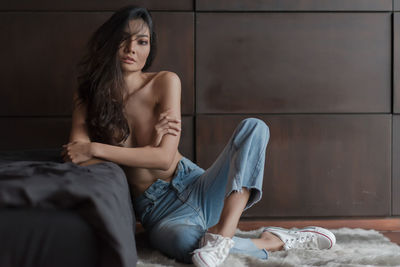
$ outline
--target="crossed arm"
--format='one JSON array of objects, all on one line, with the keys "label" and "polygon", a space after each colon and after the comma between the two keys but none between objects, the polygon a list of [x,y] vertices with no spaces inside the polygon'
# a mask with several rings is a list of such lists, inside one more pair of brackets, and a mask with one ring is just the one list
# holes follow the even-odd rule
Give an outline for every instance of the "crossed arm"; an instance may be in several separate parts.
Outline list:
[{"label": "crossed arm", "polygon": [[[157,82],[157,87],[159,88],[158,101],[160,105],[160,109],[165,112],[160,115],[161,119],[158,125],[160,130],[157,134],[156,138],[162,136],[158,146],[153,145],[131,148],[115,146],[90,141],[85,123],[85,107],[82,105],[75,105],[72,119],[73,121],[69,144],[63,145],[64,149],[63,153],[65,159],[84,166],[104,161],[111,161],[121,165],[166,170],[171,166],[179,145],[180,131],[174,131],[175,134],[167,134],[171,131],[165,131],[168,126],[168,121],[174,120],[178,120],[180,126],[180,109],[181,87],[179,77],[170,71],[161,76]],[[74,100],[75,104],[76,95]]]}]

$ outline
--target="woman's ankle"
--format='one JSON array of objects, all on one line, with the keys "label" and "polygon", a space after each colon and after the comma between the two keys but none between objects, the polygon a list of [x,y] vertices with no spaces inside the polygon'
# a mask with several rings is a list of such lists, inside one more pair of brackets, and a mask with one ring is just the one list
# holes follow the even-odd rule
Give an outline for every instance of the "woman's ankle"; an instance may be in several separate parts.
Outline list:
[{"label": "woman's ankle", "polygon": [[220,235],[226,237],[232,238],[234,235],[234,231],[232,231],[223,227],[220,227],[218,224],[208,229],[207,232],[210,233]]},{"label": "woman's ankle", "polygon": [[269,251],[276,251],[283,250],[284,246],[284,242],[277,236],[269,232],[263,232],[260,237],[260,238],[264,244],[269,244],[265,247],[263,247]]}]

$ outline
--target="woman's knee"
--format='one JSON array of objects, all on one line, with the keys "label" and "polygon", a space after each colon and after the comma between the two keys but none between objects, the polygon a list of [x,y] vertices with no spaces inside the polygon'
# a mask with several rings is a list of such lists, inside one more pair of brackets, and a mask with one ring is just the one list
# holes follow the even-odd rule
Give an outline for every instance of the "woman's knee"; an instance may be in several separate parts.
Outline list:
[{"label": "woman's knee", "polygon": [[269,132],[269,128],[267,124],[262,120],[257,118],[246,118],[241,122],[250,128],[254,131],[267,138],[269,138],[270,133]]},{"label": "woman's knee", "polygon": [[198,244],[200,239],[204,233],[204,230],[200,226],[183,224],[176,224],[174,225],[162,225],[154,227],[151,231],[150,235],[150,239],[152,246],[156,248],[166,255],[177,260],[178,261],[187,263],[191,263],[191,252],[198,248]]},{"label": "woman's knee", "polygon": [[244,136],[258,139],[259,140],[266,145],[267,145],[268,142],[270,137],[270,132],[269,128],[266,123],[262,120],[257,118],[247,118],[243,120],[242,120],[239,125],[238,127],[239,131],[238,130],[237,135],[242,136]]}]

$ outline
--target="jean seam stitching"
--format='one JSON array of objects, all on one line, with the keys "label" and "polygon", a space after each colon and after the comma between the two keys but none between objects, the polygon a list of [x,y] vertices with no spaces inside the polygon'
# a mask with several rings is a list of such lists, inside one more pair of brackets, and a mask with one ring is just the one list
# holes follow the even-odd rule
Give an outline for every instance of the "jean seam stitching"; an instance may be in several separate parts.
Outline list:
[{"label": "jean seam stitching", "polygon": [[252,181],[255,175],[256,170],[259,169],[259,165],[261,164],[261,159],[262,159],[261,155],[264,153],[266,153],[266,142],[264,142],[264,144],[262,148],[263,148],[261,152],[259,153],[258,158],[259,158],[257,163],[253,171],[251,177],[252,179]]}]

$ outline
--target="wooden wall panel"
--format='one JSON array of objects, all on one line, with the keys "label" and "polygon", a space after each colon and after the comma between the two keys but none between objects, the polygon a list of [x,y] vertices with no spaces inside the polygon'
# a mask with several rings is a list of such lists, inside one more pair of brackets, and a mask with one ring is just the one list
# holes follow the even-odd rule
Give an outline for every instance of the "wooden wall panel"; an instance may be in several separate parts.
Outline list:
[{"label": "wooden wall panel", "polygon": [[196,63],[197,113],[254,113],[365,112],[391,112],[391,21],[390,14],[384,13],[198,13],[196,25]]},{"label": "wooden wall panel", "polygon": [[[374,0],[337,0],[333,1],[329,0],[272,0],[268,1],[252,0],[220,0],[216,1],[212,0],[196,0],[196,10],[203,11],[282,11],[392,11],[392,0],[382,0],[378,1]],[[397,0],[394,0],[396,5]]]},{"label": "wooden wall panel", "polygon": [[[6,130],[0,131],[0,150],[14,150],[59,148],[68,142],[71,125],[71,118],[0,118],[0,125],[6,126]],[[189,159],[194,160],[194,132],[193,117],[189,116],[182,116],[182,131],[179,148],[179,151]]]},{"label": "wooden wall panel", "polygon": [[187,12],[153,12],[154,22],[157,28],[156,27],[158,42],[157,53],[155,61],[149,71],[154,71],[167,70],[176,72],[180,76],[182,85],[182,114],[192,115],[194,111],[194,14]]},{"label": "wooden wall panel", "polygon": [[393,178],[392,185],[392,215],[400,216],[400,115],[393,115],[393,142],[392,146],[393,150],[392,160],[393,164],[392,169],[392,180]]},{"label": "wooden wall panel", "polygon": [[393,19],[393,113],[400,113],[400,47],[399,49],[400,41],[400,13],[396,12],[394,12]]},{"label": "wooden wall panel", "polygon": [[115,0],[111,1],[105,0],[87,0],[83,1],[77,0],[60,0],[56,1],[48,0],[37,0],[33,1],[29,0],[21,0],[17,1],[9,0],[2,0],[0,4],[0,10],[41,10],[39,11],[48,10],[59,10],[63,11],[72,10],[116,10],[127,5],[133,5],[142,6],[152,10],[193,10],[193,0],[167,0],[169,1],[161,0]]},{"label": "wooden wall panel", "polygon": [[[182,133],[179,151],[205,169],[214,161],[241,120],[252,115],[261,118],[270,126],[271,138],[267,151],[263,201],[245,213],[246,218],[333,216],[400,216],[400,142],[397,136],[400,129],[400,116],[395,115],[392,122],[391,78],[393,74],[393,113],[400,113],[399,44],[399,14],[391,10],[400,11],[400,0],[381,0],[300,0],[238,1],[182,0],[50,1],[5,0],[0,3],[0,28],[3,38],[0,47],[2,51],[0,91],[0,123],[7,128],[0,133],[0,150],[57,148],[67,142],[70,129],[71,95],[75,87],[75,65],[90,34],[117,9],[128,4],[135,4],[152,10],[159,41],[157,57],[150,71],[169,70],[176,72],[182,80]],[[195,68],[197,93],[194,94]],[[328,113],[324,114],[299,114],[295,113]]]},{"label": "wooden wall panel", "polygon": [[181,134],[180,143],[178,149],[181,153],[183,155],[193,161],[194,161],[194,120],[192,116],[182,116],[182,121]]},{"label": "wooden wall panel", "polygon": [[[2,75],[0,82],[0,116],[41,116],[70,115],[71,109],[72,91],[77,88],[75,66],[83,52],[84,45],[93,31],[105,21],[112,14],[95,12],[89,13],[38,13],[9,12],[0,14],[0,29],[7,40],[0,43],[0,49],[4,51],[0,65],[0,71]],[[191,114],[193,110],[193,72],[194,64],[193,13],[170,13],[154,12],[154,20],[160,35],[160,48],[154,64],[155,70],[165,69],[175,71],[181,77],[183,99],[182,114]]]},{"label": "wooden wall panel", "polygon": [[69,136],[71,125],[71,118],[0,118],[0,124],[6,126],[6,130],[0,131],[0,150],[14,150],[59,148],[64,144],[68,143]]},{"label": "wooden wall panel", "polygon": [[400,11],[400,0],[393,0],[393,10],[396,11]]},{"label": "wooden wall panel", "polygon": [[[256,115],[269,126],[271,137],[267,149],[264,177],[263,198],[261,202],[246,212],[244,217],[333,216],[390,216],[391,164],[391,115]],[[206,169],[213,163],[228,141],[239,122],[247,116],[229,115],[201,115],[197,117],[196,128],[196,148],[197,164]]]},{"label": "wooden wall panel", "polygon": [[75,73],[75,65],[81,55],[83,46],[88,38],[88,34],[101,24],[100,23],[108,18],[109,14],[103,13],[22,13],[8,12],[0,14],[0,30],[8,39],[0,43],[0,49],[7,52],[3,53],[0,68],[2,75],[0,82],[0,112],[1,116],[22,115],[28,116],[33,115],[53,116],[58,115],[70,115],[71,109],[72,90],[76,88]]}]

